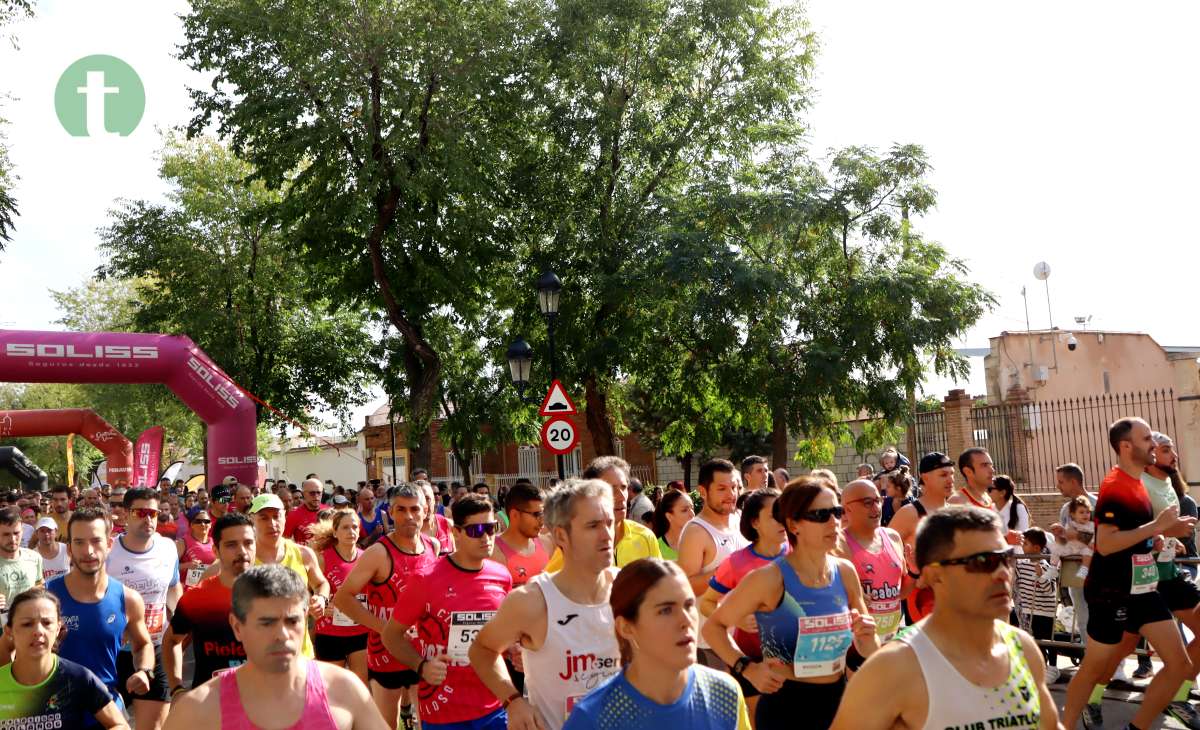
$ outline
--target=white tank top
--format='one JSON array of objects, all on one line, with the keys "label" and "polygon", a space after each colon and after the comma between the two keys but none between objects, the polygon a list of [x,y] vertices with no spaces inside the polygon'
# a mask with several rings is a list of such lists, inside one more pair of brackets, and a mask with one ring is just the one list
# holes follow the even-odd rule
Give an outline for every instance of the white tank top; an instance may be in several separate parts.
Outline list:
[{"label": "white tank top", "polygon": [[1040,723],[1040,694],[1027,662],[1017,630],[998,619],[995,623],[997,637],[1008,647],[1009,667],[1008,677],[997,687],[980,687],[966,680],[942,654],[924,632],[922,623],[898,637],[915,651],[928,691],[928,714],[923,730],[942,730],[953,727],[969,728],[978,727],[983,728],[1000,727],[1013,730],[1037,730]]},{"label": "white tank top", "polygon": [[551,580],[555,574],[541,573],[530,579],[529,584],[539,586],[547,605],[547,634],[541,649],[534,651],[522,648],[525,676],[525,689],[530,703],[540,714],[548,730],[560,730],[575,703],[621,669],[620,656],[610,604],[585,605],[568,600]]},{"label": "white tank top", "polygon": [[179,562],[177,550],[173,541],[154,532],[147,550],[143,552],[134,552],[126,547],[123,536],[116,536],[106,562],[107,574],[141,595],[145,605],[145,622],[154,646],[159,646],[166,629],[166,602],[168,589],[179,582]]},{"label": "white tank top", "polygon": [[53,578],[66,573],[69,568],[69,560],[66,545],[62,543],[55,542],[55,546],[59,549],[55,558],[49,559],[42,557],[43,575],[43,580],[46,582]]},{"label": "white tank top", "polygon": [[[681,533],[680,542],[682,542],[683,532],[694,524],[704,529],[711,536],[716,547],[716,554],[713,560],[702,568],[700,572],[705,573],[715,570],[729,555],[750,545],[749,541],[734,527],[723,529],[716,527],[698,515],[686,524]],[[701,630],[707,618],[700,613],[697,630],[698,648],[705,649],[711,648],[704,638]],[[732,514],[729,521],[734,524]]]}]

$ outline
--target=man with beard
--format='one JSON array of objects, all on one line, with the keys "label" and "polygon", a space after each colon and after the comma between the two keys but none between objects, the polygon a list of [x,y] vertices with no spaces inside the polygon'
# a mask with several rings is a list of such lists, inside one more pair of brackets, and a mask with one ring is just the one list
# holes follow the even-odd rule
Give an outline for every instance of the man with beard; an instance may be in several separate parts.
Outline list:
[{"label": "man with beard", "polygon": [[304,658],[300,650],[306,633],[307,587],[296,573],[276,564],[252,567],[236,579],[232,593],[232,627],[246,654],[246,662],[233,671],[225,672],[181,697],[171,714],[168,727],[183,730],[212,725],[217,718],[221,728],[302,727],[308,730],[388,730],[355,674],[335,665]]},{"label": "man with beard", "polygon": [[[833,730],[889,730],[893,728],[1010,728],[1014,730],[1059,730],[1054,702],[1046,685],[1044,664],[1035,641],[1027,633],[1006,623],[1011,607],[1013,549],[1005,544],[1005,534],[996,511],[955,505],[930,516],[921,526],[916,539],[916,558],[925,580],[936,593],[936,606],[930,616],[897,640],[890,642],[872,655],[849,683],[832,726]],[[904,681],[904,691],[897,690],[897,681]]]},{"label": "man with beard", "polygon": [[327,509],[328,505],[322,503],[323,488],[320,480],[315,478],[305,480],[302,484],[302,502],[288,513],[284,530],[284,537],[305,545],[311,537],[311,528],[318,520],[319,512],[323,509]]},{"label": "man with beard", "polygon": [[[695,595],[703,595],[718,566],[730,555],[748,546],[749,542],[731,520],[737,498],[733,464],[726,459],[713,459],[704,463],[699,469],[698,482],[703,504],[702,511],[683,527],[678,544],[678,564],[687,577]],[[712,668],[724,670],[725,666],[703,637],[702,633],[698,633],[698,662]],[[697,630],[702,631],[705,620],[702,616]]]},{"label": "man with beard", "polygon": [[51,580],[45,587],[60,600],[64,623],[70,628],[62,642],[59,655],[91,670],[105,685],[120,710],[123,706],[118,684],[118,655],[125,636],[129,639],[133,669],[123,688],[130,694],[139,695],[148,692],[154,679],[154,649],[144,618],[144,602],[137,591],[124,585],[107,574],[106,561],[112,542],[107,517],[101,510],[85,509],[74,511],[68,522],[67,530],[72,569],[64,575]]},{"label": "man with beard", "polygon": [[421,532],[425,514],[425,500],[420,488],[412,484],[403,484],[393,488],[389,502],[392,531],[362,553],[358,560],[339,588],[333,600],[334,606],[354,622],[368,629],[368,681],[372,698],[388,726],[394,728],[401,719],[406,729],[413,726],[411,695],[406,690],[416,685],[419,679],[414,669],[401,663],[382,644],[382,634],[392,614],[398,596],[413,576],[428,572],[437,560],[440,547],[436,539]]},{"label": "man with beard", "polygon": [[[954,463],[941,452],[932,452],[923,456],[919,464],[920,484],[922,488],[921,497],[898,511],[889,526],[896,531],[909,549],[915,548],[915,539],[918,525],[928,515],[944,507],[954,492]],[[934,594],[924,583],[918,580],[916,588],[907,598],[908,617],[913,624],[927,615],[932,609]],[[917,574],[909,572],[910,578],[919,579]]]},{"label": "man with beard", "polygon": [[839,544],[838,555],[852,562],[858,575],[869,611],[874,619],[881,642],[891,637],[899,627],[902,619],[901,601],[912,589],[913,581],[907,574],[904,544],[896,530],[881,527],[882,500],[874,483],[868,479],[857,479],[846,486],[841,499],[845,511],[844,530],[844,541]]},{"label": "man with beard", "polygon": [[55,485],[50,491],[51,502],[50,507],[50,516],[55,521],[58,538],[61,542],[67,543],[66,529],[70,514],[70,488],[65,485]]},{"label": "man with beard", "polygon": [[1129,651],[1139,634],[1146,638],[1164,665],[1147,687],[1142,702],[1129,727],[1144,730],[1166,708],[1183,683],[1195,673],[1176,624],[1166,596],[1158,590],[1159,576],[1153,553],[1164,537],[1182,537],[1194,529],[1196,519],[1179,516],[1178,506],[1168,506],[1156,515],[1148,492],[1141,479],[1147,466],[1154,464],[1154,444],[1150,427],[1141,418],[1123,418],[1110,425],[1108,441],[1118,456],[1118,463],[1101,484],[1094,517],[1097,527],[1092,562],[1083,588],[1089,608],[1088,643],[1081,665],[1068,686],[1063,723],[1073,729],[1095,684],[1111,677],[1114,667]]},{"label": "man with beard", "polygon": [[203,580],[181,598],[162,642],[162,656],[172,704],[185,689],[183,681],[182,644],[190,639],[195,655],[195,668],[190,686],[195,688],[207,681],[219,671],[237,666],[245,661],[244,649],[235,637],[228,619],[232,609],[232,588],[237,577],[253,565],[255,553],[255,533],[250,517],[239,513],[230,513],[217,520],[212,531],[212,541],[217,551],[220,568],[219,574]]},{"label": "man with beard", "polygon": [[[592,460],[582,474],[582,479],[598,479],[609,484],[613,490],[613,504],[615,531],[615,563],[618,569],[638,559],[649,557],[662,558],[657,538],[651,530],[638,522],[626,519],[629,488],[629,463],[617,456],[602,456]],[[545,570],[552,573],[562,569],[564,561],[562,551],[556,550]]]},{"label": "man with beard", "polygon": [[228,485],[234,490],[233,510],[240,513],[248,514],[254,499],[253,493],[249,486],[241,484]]}]

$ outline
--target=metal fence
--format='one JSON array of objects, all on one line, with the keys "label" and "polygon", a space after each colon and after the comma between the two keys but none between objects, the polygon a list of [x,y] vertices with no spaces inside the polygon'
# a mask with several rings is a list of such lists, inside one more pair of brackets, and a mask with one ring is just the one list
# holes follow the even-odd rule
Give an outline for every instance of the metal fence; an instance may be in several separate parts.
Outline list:
[{"label": "metal fence", "polygon": [[1055,467],[1070,462],[1078,464],[1084,471],[1086,484],[1097,484],[1116,461],[1108,441],[1108,427],[1113,421],[1126,416],[1138,416],[1146,420],[1153,429],[1172,435],[1176,435],[1175,398],[1172,389],[1156,390],[1099,395],[1017,404],[1005,404],[973,408],[971,416],[974,442],[988,449],[998,473],[1005,473],[1013,477],[1023,491],[1048,491],[1055,487]]},{"label": "metal fence", "polygon": [[909,440],[911,444],[910,448],[914,452],[907,455],[917,462],[924,454],[936,451],[946,454],[948,450],[945,423],[945,415],[943,410],[917,413],[909,428]]}]

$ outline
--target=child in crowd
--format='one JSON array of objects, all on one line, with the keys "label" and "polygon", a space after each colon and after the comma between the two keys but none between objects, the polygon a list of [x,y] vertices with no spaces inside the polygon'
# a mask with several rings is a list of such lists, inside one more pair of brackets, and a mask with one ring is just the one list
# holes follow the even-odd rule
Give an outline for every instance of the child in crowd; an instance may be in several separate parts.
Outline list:
[{"label": "child in crowd", "polygon": [[[1053,638],[1054,624],[1057,612],[1057,570],[1044,559],[1036,558],[1022,558],[1017,560],[1015,567],[1014,588],[1017,595],[1017,610],[1020,622],[1037,640],[1049,640]],[[1026,555],[1037,555],[1048,554],[1048,541],[1045,531],[1035,527],[1023,532],[1022,552]],[[1055,666],[1057,655],[1053,649],[1042,649],[1048,668],[1047,682],[1052,683],[1057,679],[1058,671]]]},{"label": "child in crowd", "polygon": [[1073,529],[1076,534],[1075,539],[1055,542],[1051,548],[1054,566],[1060,568],[1062,557],[1081,557],[1082,564],[1077,574],[1080,579],[1086,578],[1093,553],[1091,546],[1094,535],[1091,504],[1086,497],[1080,496],[1073,499],[1068,509],[1068,524],[1063,527]]}]

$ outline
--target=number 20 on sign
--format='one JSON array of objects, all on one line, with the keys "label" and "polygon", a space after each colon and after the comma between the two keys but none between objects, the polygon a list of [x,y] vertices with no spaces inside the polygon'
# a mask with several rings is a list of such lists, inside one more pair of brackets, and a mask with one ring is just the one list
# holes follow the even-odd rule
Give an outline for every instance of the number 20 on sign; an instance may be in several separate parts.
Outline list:
[{"label": "number 20 on sign", "polygon": [[578,434],[572,422],[566,418],[559,418],[548,419],[543,425],[541,432],[542,445],[551,452],[562,455],[569,453],[574,449],[578,442]]}]

